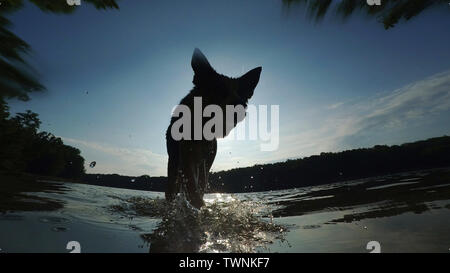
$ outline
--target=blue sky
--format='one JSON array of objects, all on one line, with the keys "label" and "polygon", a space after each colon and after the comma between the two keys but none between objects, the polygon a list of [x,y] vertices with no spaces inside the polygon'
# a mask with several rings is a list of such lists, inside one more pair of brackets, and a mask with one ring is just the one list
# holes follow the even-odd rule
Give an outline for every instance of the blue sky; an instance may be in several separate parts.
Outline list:
[{"label": "blue sky", "polygon": [[221,140],[213,171],[296,158],[331,151],[385,144],[398,144],[450,133],[450,19],[448,7],[426,11],[414,19],[387,31],[375,20],[356,15],[344,24],[328,18],[318,25],[307,20],[297,7],[287,14],[280,1],[119,1],[120,10],[99,11],[82,1],[80,8],[72,15],[58,15],[42,12],[32,4],[9,16],[14,24],[13,31],[31,45],[33,52],[28,58],[48,90],[41,94],[34,94],[29,102],[10,101],[12,113],[30,109],[38,113],[43,123],[41,128],[63,138],[64,142],[80,149],[87,163],[94,160],[98,163],[94,169],[87,167],[88,172],[133,175],[148,174],[152,176],[166,175],[165,131],[169,123],[171,110],[192,87],[191,55],[195,47],[199,47],[219,73],[236,77],[257,66],[263,66],[260,82],[250,103],[257,105],[280,105],[280,146],[275,152],[261,151],[258,140],[235,141],[228,139]]}]

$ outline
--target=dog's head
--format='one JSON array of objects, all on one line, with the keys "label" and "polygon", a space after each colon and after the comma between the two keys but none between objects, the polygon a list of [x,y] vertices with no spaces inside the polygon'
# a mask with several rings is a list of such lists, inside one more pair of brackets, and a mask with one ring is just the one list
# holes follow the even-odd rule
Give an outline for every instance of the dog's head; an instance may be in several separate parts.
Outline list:
[{"label": "dog's head", "polygon": [[258,67],[251,70],[239,78],[231,78],[220,74],[215,71],[209,63],[207,59],[197,47],[194,51],[192,58],[191,65],[194,71],[193,83],[201,92],[205,104],[228,105],[241,105],[246,106],[248,101],[253,95],[254,90],[258,84],[262,68]]},{"label": "dog's head", "polygon": [[[248,100],[253,96],[254,90],[258,84],[262,68],[258,67],[251,70],[239,78],[231,78],[218,73],[214,70],[206,58],[200,50],[196,48],[192,56],[191,65],[194,71],[193,83],[200,94],[204,106],[212,104],[220,106],[225,111],[227,105],[237,106],[242,105],[244,109],[247,107]],[[226,121],[226,123],[233,123],[233,127],[244,118],[240,119],[235,116],[234,121]],[[224,134],[227,135],[228,131]]]}]

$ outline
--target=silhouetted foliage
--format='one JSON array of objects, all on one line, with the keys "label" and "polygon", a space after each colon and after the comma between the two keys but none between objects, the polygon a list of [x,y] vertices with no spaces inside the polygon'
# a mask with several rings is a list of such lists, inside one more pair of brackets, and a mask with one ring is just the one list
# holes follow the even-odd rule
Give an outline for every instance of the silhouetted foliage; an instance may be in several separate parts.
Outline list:
[{"label": "silhouetted foliage", "polygon": [[[84,160],[80,155],[80,151],[70,146],[64,145],[61,139],[47,132],[37,132],[41,123],[37,114],[30,111],[18,114],[14,117],[9,118],[9,108],[5,99],[17,99],[25,101],[29,100],[29,93],[46,89],[32,74],[32,69],[26,62],[24,55],[30,53],[31,49],[28,44],[9,30],[12,24],[5,16],[22,8],[24,4],[24,0],[2,0],[0,7],[0,171],[27,172],[35,174],[71,178],[76,178],[84,175]],[[75,11],[78,7],[69,5],[66,0],[30,0],[29,2],[37,6],[45,12],[69,14]],[[91,4],[98,9],[119,9],[115,0],[83,0],[83,3]]]},{"label": "silhouetted foliage", "polygon": [[344,20],[354,13],[359,12],[364,13],[370,17],[374,17],[382,23],[385,29],[393,28],[399,21],[403,19],[407,21],[433,6],[448,6],[448,0],[381,0],[381,5],[370,5],[364,0],[347,0],[335,1],[335,3],[331,0],[282,0],[285,6],[288,8],[293,4],[298,4],[306,8],[307,13],[309,17],[317,22],[323,19],[324,17],[329,11],[334,9],[334,13],[339,17]]},{"label": "silhouetted foliage", "polygon": [[[444,136],[421,141],[392,146],[378,145],[371,148],[364,148],[334,153],[323,153],[309,157],[271,164],[257,165],[251,167],[234,169],[210,174],[209,192],[247,192],[277,190],[317,185],[325,184],[409,171],[450,166],[450,137]],[[108,175],[100,174],[86,174],[81,180],[87,184],[153,191],[165,191],[167,181],[167,177],[150,177],[146,175],[138,177],[123,176],[115,174]]]},{"label": "silhouetted foliage", "polygon": [[7,29],[10,25],[10,21],[2,16],[2,12],[0,12],[0,98],[16,98],[25,101],[29,99],[28,94],[30,92],[43,90],[44,88],[35,78],[31,76],[27,70],[27,66],[21,54],[28,53],[30,49],[29,45]]},{"label": "silhouetted foliage", "polygon": [[123,188],[138,190],[159,191],[165,191],[167,181],[167,177],[151,177],[147,175],[143,175],[138,177],[126,176],[115,174],[87,174],[83,176],[82,181],[85,183],[93,185]]},{"label": "silhouetted foliage", "polygon": [[[23,55],[30,53],[31,48],[28,44],[9,30],[12,23],[4,16],[21,8],[25,5],[23,0],[2,0],[0,7],[0,98],[7,99],[14,98],[25,101],[29,99],[29,93],[46,89],[32,74],[32,70],[23,59]],[[68,5],[66,0],[30,0],[29,2],[33,3],[45,12],[60,13],[70,13],[75,11],[77,7]],[[83,3],[88,3],[93,5],[98,9],[119,8],[115,0],[83,0]]]},{"label": "silhouetted foliage", "polygon": [[210,179],[211,192],[241,192],[275,190],[324,184],[389,174],[407,171],[450,166],[450,137],[444,136],[421,141],[392,146],[380,145],[369,148],[363,148],[334,153],[323,153],[305,158],[285,161],[280,163],[268,164],[213,173]]},{"label": "silhouetted foliage", "polygon": [[84,160],[81,156],[79,150],[73,147],[65,145],[61,139],[48,132],[37,132],[41,123],[38,117],[38,114],[28,111],[24,113],[18,113],[16,116],[9,118],[8,106],[0,99],[0,170],[11,172],[24,172],[41,175],[62,177],[67,178],[80,178],[84,173]]}]

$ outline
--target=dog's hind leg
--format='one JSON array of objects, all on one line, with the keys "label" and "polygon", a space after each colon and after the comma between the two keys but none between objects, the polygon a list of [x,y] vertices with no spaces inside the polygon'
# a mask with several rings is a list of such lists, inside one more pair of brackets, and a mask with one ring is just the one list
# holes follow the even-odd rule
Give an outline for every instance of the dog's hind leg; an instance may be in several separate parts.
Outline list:
[{"label": "dog's hind leg", "polygon": [[181,181],[179,181],[179,167],[180,163],[179,161],[180,157],[179,152],[179,143],[174,140],[168,135],[166,135],[167,143],[166,142],[168,154],[168,176],[167,187],[165,193],[165,197],[167,201],[173,200],[178,193],[180,189],[180,185]]},{"label": "dog's hind leg", "polygon": [[178,158],[174,158],[169,156],[168,167],[168,181],[167,188],[165,193],[165,197],[167,201],[169,201],[173,200],[179,191],[180,185],[179,181],[178,180]]}]

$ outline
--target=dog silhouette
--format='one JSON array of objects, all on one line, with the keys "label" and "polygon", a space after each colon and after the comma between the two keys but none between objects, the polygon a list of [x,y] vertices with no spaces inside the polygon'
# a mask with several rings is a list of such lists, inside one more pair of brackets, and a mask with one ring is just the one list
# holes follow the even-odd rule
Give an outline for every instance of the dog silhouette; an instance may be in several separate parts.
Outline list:
[{"label": "dog silhouette", "polygon": [[[181,101],[179,105],[189,109],[191,113],[195,111],[194,106],[195,98],[201,99],[201,112],[209,105],[216,105],[225,112],[228,105],[235,107],[240,106],[244,111],[243,115],[233,115],[232,119],[222,115],[224,128],[220,132],[219,128],[213,128],[217,133],[213,139],[209,139],[202,135],[199,139],[194,136],[194,121],[189,124],[192,128],[185,128],[185,125],[181,126],[183,132],[188,134],[188,138],[178,139],[173,136],[172,130],[175,123],[181,118],[173,115],[169,126],[166,132],[166,140],[168,156],[168,184],[165,194],[166,200],[172,201],[179,192],[183,190],[189,203],[198,209],[204,205],[203,196],[207,188],[209,172],[215,158],[217,150],[217,142],[216,138],[225,137],[239,122],[245,118],[245,110],[249,99],[253,96],[254,90],[258,84],[262,68],[258,67],[251,70],[239,78],[231,78],[217,73],[200,50],[196,48],[192,56],[191,65],[194,72],[193,82],[194,87]],[[200,126],[203,127],[210,119],[202,116]]]}]

